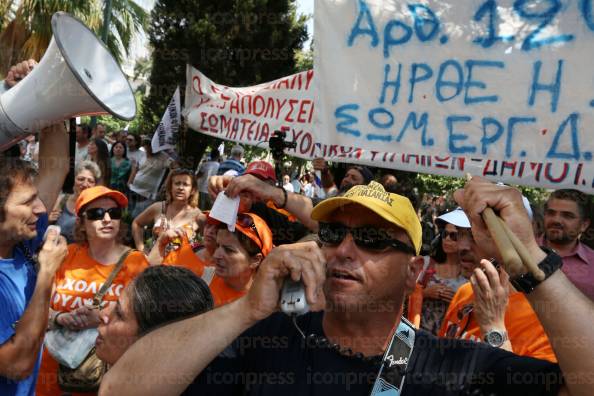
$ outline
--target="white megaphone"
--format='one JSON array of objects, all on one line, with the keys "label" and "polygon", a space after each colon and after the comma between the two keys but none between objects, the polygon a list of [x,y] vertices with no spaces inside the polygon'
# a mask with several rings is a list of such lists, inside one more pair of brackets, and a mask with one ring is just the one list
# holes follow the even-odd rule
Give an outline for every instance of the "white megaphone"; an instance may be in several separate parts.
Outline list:
[{"label": "white megaphone", "polygon": [[92,31],[79,20],[64,12],[56,12],[51,20],[53,35],[50,43],[40,62],[29,75],[13,87],[0,95],[0,151],[4,150],[27,135],[38,131],[46,127],[76,116],[110,114],[120,119],[131,120],[135,117],[136,111],[135,99],[129,83],[112,55]]}]

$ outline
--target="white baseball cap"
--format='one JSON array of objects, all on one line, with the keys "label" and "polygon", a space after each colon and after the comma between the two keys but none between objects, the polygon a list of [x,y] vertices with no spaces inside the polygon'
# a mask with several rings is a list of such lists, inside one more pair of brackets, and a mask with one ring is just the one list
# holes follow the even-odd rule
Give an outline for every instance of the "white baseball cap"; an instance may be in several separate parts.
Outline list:
[{"label": "white baseball cap", "polygon": [[458,227],[467,228],[471,228],[470,222],[467,216],[460,206],[452,211],[446,213],[438,217],[437,217],[436,221],[442,221],[453,225]]},{"label": "white baseball cap", "polygon": [[[467,228],[471,228],[470,222],[467,216],[461,207],[459,207],[454,210],[437,217],[436,221],[439,220],[453,225],[458,227]],[[524,196],[522,196],[523,204],[529,216],[530,220],[532,220],[533,214],[528,199]]]}]

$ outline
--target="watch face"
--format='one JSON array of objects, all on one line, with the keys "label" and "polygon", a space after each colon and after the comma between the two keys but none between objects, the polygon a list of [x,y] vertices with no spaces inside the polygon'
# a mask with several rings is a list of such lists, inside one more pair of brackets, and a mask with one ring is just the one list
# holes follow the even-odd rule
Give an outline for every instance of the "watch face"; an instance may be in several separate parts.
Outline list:
[{"label": "watch face", "polygon": [[485,337],[485,341],[490,345],[496,347],[500,347],[505,342],[505,338],[503,333],[502,333],[498,331],[495,330],[488,332]]}]

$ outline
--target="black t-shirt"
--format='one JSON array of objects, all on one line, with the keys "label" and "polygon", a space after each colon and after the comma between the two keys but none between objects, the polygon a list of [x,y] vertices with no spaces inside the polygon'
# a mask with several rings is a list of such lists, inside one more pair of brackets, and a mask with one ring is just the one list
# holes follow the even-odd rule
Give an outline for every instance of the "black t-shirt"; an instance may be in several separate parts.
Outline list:
[{"label": "black t-shirt", "polygon": [[[239,337],[205,369],[185,391],[184,395],[206,395],[287,396],[298,395],[327,396],[354,395],[369,396],[379,369],[379,364],[365,361],[356,357],[345,356],[332,349],[313,345],[305,341],[296,329],[288,316],[278,313],[252,327]],[[523,396],[542,395],[556,395],[561,382],[561,375],[558,365],[549,362],[521,356],[483,344],[463,340],[441,339],[423,331],[417,331],[412,355],[407,370],[402,396],[445,395],[519,395]],[[298,323],[306,335],[313,334],[323,336],[322,313],[310,313],[299,318]]]},{"label": "black t-shirt", "polygon": [[292,243],[296,242],[310,232],[300,221],[290,221],[288,217],[272,208],[268,207],[265,203],[257,202],[252,204],[250,211],[263,219],[267,224],[271,230],[273,235],[273,242],[275,246]]}]

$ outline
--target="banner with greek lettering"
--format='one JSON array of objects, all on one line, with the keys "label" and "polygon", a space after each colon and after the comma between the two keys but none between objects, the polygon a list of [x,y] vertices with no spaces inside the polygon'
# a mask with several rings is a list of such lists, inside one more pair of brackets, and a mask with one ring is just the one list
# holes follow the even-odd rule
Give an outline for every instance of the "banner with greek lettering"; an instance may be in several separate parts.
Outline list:
[{"label": "banner with greek lettering", "polygon": [[312,87],[313,69],[270,82],[250,87],[240,88],[231,88],[216,83],[188,64],[187,73],[187,84],[184,115],[190,128],[212,136],[247,144],[267,148],[269,139],[276,130],[287,131],[289,140],[296,135],[302,142],[305,156],[309,156],[309,152],[315,143],[312,133],[312,125],[314,109],[313,91]]},{"label": "banner with greek lettering", "polygon": [[[216,83],[194,68],[188,65],[186,94],[184,114],[189,128],[211,136],[244,144],[267,148],[267,141],[275,130],[286,130],[287,140],[296,142],[296,148],[286,150],[288,155],[306,159],[322,157],[329,161],[352,163],[424,173],[461,177],[468,173],[507,183],[550,188],[575,188],[592,193],[594,189],[594,168],[585,162],[569,160],[561,162],[474,158],[443,154],[439,155],[425,154],[400,154],[383,150],[370,150],[358,145],[342,145],[334,143],[325,143],[327,132],[322,129],[313,129],[313,110],[318,113],[318,101],[314,102],[313,72],[308,71],[257,86],[238,88],[227,87]],[[422,147],[416,150],[423,152]]]},{"label": "banner with greek lettering", "polygon": [[173,150],[178,139],[179,128],[181,123],[181,113],[180,90],[178,86],[152,138],[151,145],[154,153],[165,150]]},{"label": "banner with greek lettering", "polygon": [[573,168],[580,161],[591,168],[594,149],[594,56],[594,20],[592,0],[412,0],[321,0],[315,2],[316,129],[326,131],[320,137],[324,143],[363,147],[368,150],[473,157],[506,161],[569,162]]}]

